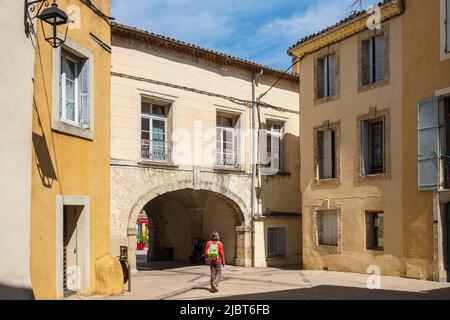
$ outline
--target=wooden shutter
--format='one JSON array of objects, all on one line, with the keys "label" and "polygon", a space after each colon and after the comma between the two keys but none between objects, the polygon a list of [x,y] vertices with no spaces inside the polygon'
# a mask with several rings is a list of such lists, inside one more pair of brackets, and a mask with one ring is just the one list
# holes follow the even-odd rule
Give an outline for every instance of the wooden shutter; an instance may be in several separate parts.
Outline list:
[{"label": "wooden shutter", "polygon": [[368,121],[361,121],[361,174],[366,175],[370,174],[369,163],[369,140],[368,138],[369,134],[368,130],[369,128]]},{"label": "wooden shutter", "polygon": [[80,75],[80,123],[82,128],[90,128],[90,69],[90,65],[89,60],[85,60],[82,64]]},{"label": "wooden shutter", "polygon": [[366,85],[370,83],[371,81],[371,76],[370,78],[371,72],[370,73],[371,68],[371,58],[370,60],[371,52],[371,41],[369,40],[363,40],[361,44],[361,59],[362,85]]},{"label": "wooden shutter", "polygon": [[378,36],[374,38],[375,51],[374,49],[375,58],[374,56],[375,62],[374,60],[375,66],[375,81],[379,81],[384,79],[384,63],[385,57],[384,59],[385,40],[384,36]]},{"label": "wooden shutter", "polygon": [[418,106],[418,186],[419,190],[435,190],[439,188],[440,175],[439,174],[439,159],[437,155],[440,151],[439,118],[440,101],[439,97],[432,97],[430,98],[419,101]]},{"label": "wooden shutter", "polygon": [[317,99],[321,99],[325,96],[324,79],[325,78],[324,73],[325,63],[325,59],[318,59],[317,62]]},{"label": "wooden shutter", "polygon": [[333,167],[332,162],[333,164],[332,153],[333,155],[332,148],[333,145],[332,140],[332,130],[328,130],[323,132],[323,140],[322,144],[323,148],[322,152],[323,154],[323,178],[328,179],[329,179],[333,177]]},{"label": "wooden shutter", "polygon": [[328,96],[335,96],[336,94],[336,55],[332,55],[328,57]]}]

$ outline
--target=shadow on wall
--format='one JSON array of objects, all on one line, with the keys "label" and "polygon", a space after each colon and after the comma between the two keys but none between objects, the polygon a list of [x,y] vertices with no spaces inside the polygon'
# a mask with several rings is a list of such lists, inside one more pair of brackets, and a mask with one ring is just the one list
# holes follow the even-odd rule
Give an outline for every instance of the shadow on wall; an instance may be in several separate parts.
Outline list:
[{"label": "shadow on wall", "polygon": [[242,295],[216,298],[222,300],[450,300],[450,288],[444,288],[422,292],[413,292],[390,290],[372,290],[364,288],[322,285],[315,287],[308,287],[297,289]]},{"label": "shadow on wall", "polygon": [[53,183],[57,178],[56,174],[51,158],[47,143],[44,135],[39,135],[33,132],[32,140],[35,152],[35,159],[38,171],[43,185],[48,188],[52,188]]},{"label": "shadow on wall", "polygon": [[301,213],[301,200],[300,179],[299,175],[300,171],[300,137],[288,133],[283,136],[282,157],[282,167],[278,174],[270,176],[263,176],[262,179],[261,188],[259,196],[261,197],[263,210],[265,213],[269,208],[271,211],[290,212]]},{"label": "shadow on wall", "polygon": [[0,300],[35,300],[35,298],[33,292],[31,288],[23,288],[10,286],[8,285],[0,284]]}]

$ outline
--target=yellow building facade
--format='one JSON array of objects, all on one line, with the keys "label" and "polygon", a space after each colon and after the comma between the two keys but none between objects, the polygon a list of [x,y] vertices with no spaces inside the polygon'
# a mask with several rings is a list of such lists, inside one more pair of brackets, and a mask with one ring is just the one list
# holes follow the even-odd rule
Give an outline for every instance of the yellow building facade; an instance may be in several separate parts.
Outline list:
[{"label": "yellow building facade", "polygon": [[448,280],[448,227],[446,169],[446,116],[450,81],[449,72],[449,33],[448,26],[449,4],[447,0],[424,1],[385,1],[372,10],[357,13],[331,27],[303,39],[289,49],[289,53],[300,62],[300,132],[303,247],[303,261],[305,269],[319,269],[356,272],[375,272],[388,275],[444,281]]},{"label": "yellow building facade", "polygon": [[[74,292],[83,295],[121,293],[123,285],[123,277],[118,259],[109,256],[109,232],[110,172],[109,168],[110,150],[110,71],[111,62],[110,37],[110,1],[98,0],[88,1],[69,0],[57,2],[58,7],[67,13],[71,21],[68,26],[67,37],[62,46],[54,48],[44,39],[52,33],[51,28],[38,20],[36,22],[33,121],[32,139],[33,143],[31,213],[31,281],[36,299],[59,299]],[[67,27],[59,26],[58,35],[63,38]]]}]

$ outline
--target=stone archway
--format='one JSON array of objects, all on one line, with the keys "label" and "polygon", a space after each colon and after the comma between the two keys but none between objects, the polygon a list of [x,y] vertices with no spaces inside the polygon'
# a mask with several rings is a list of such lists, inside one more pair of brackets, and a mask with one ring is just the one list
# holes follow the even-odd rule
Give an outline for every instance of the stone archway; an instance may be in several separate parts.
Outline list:
[{"label": "stone archway", "polygon": [[[151,168],[111,166],[111,242],[110,247],[112,254],[119,251],[121,244],[129,247],[129,259],[135,273],[136,272],[135,247],[137,233],[135,221],[138,215],[149,202],[164,194],[180,190],[204,191],[213,194],[221,199],[236,213],[237,221],[235,229],[236,243],[236,258],[234,262],[236,266],[251,266],[251,232],[250,223],[251,219],[250,206],[250,180],[246,175],[232,174],[221,174],[213,172],[195,172],[172,170],[166,170]],[[191,213],[195,218],[195,207]]]}]

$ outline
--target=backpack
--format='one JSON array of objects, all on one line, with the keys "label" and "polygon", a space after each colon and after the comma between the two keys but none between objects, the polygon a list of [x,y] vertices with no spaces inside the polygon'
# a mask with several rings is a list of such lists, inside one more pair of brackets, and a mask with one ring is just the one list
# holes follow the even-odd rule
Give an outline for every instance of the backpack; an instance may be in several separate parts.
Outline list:
[{"label": "backpack", "polygon": [[209,243],[209,246],[207,254],[209,259],[212,260],[216,260],[219,254],[219,246],[220,242],[218,240],[215,245],[211,240]]}]

